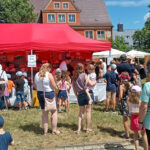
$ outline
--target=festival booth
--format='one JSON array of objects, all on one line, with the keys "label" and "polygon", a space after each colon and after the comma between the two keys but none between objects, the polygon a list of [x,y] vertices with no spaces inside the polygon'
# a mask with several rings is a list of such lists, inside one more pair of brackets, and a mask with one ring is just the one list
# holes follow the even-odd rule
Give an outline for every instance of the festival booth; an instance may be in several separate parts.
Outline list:
[{"label": "festival booth", "polygon": [[[72,65],[75,66],[77,62],[81,62],[85,64],[86,60],[90,60],[92,57],[92,53],[95,52],[109,50],[111,49],[111,43],[107,42],[102,42],[93,40],[85,37],[81,35],[75,31],[66,24],[40,24],[30,23],[28,24],[0,24],[0,34],[1,32],[0,41],[0,62],[3,66],[3,69],[8,73],[12,74],[14,81],[15,79],[15,73],[20,70],[24,72],[24,71],[28,72],[29,79],[30,81],[30,73],[31,69],[27,65],[27,58],[31,53],[36,55],[36,66],[37,67],[33,68],[34,74],[38,71],[42,63],[46,62],[50,62],[52,65],[52,69],[59,67],[60,62],[64,59],[66,55],[71,56],[72,60]],[[73,95],[73,93],[70,94]]]}]

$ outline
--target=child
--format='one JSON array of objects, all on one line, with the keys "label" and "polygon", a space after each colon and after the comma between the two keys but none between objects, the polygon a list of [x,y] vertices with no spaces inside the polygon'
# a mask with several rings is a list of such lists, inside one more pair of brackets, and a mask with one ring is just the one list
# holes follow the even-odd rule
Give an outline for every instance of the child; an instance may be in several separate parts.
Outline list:
[{"label": "child", "polygon": [[120,75],[120,79],[119,94],[119,99],[120,103],[119,107],[120,115],[124,116],[123,117],[123,123],[125,131],[125,135],[122,135],[127,139],[129,139],[129,134],[128,119],[129,115],[130,117],[129,111],[127,105],[127,101],[129,94],[130,89],[133,85],[129,82],[130,78],[129,74],[127,73],[129,72],[122,72]]},{"label": "child", "polygon": [[9,74],[7,74],[8,82],[8,88],[9,96],[5,98],[7,99],[8,107],[10,107],[11,106],[9,98],[12,97],[12,88],[16,86],[15,85],[13,81],[11,79],[11,75]]},{"label": "child", "polygon": [[16,74],[18,78],[15,83],[16,87],[16,97],[18,104],[20,112],[22,110],[21,107],[21,102],[23,106],[23,109],[25,109],[26,105],[24,99],[24,85],[25,83],[23,79],[22,78],[22,72],[20,71],[19,70]]},{"label": "child", "polygon": [[27,74],[28,73],[24,72],[22,74],[22,78],[24,81],[25,82],[24,87],[24,96],[25,100],[27,103],[29,108],[31,108],[31,101],[30,88],[28,82],[27,78],[26,80]]},{"label": "child", "polygon": [[9,132],[5,132],[3,128],[4,122],[4,120],[2,116],[0,114],[0,150],[8,150],[8,146],[10,145],[14,145],[14,142],[10,133]]},{"label": "child", "polygon": [[66,74],[62,73],[61,78],[61,79],[57,84],[57,85],[59,89],[58,98],[59,104],[58,108],[58,112],[62,112],[61,107],[62,102],[64,101],[65,103],[65,112],[69,111],[67,109],[67,97],[68,99],[67,90],[67,84],[69,87],[69,91],[71,87],[71,86],[69,82],[66,81]]},{"label": "child", "polygon": [[116,110],[116,98],[117,84],[118,76],[115,72],[117,66],[115,64],[111,64],[111,71],[108,71],[106,74],[107,88],[106,87],[107,94],[106,105],[106,109],[105,111],[106,113],[109,112],[110,100],[112,100],[113,109],[113,113],[116,113],[115,108]]},{"label": "child", "polygon": [[[96,84],[96,76],[95,69],[94,65],[90,64],[87,66],[87,70],[89,74],[88,75],[89,80],[94,81]],[[94,91],[95,86],[91,86],[87,85],[86,93],[88,96],[89,100],[89,104],[95,103],[94,102],[94,94],[93,89]]]},{"label": "child", "polygon": [[[139,147],[138,138],[138,131],[140,130],[139,127],[139,107],[140,103],[139,98],[140,98],[141,88],[139,86],[135,85],[136,86],[132,86],[128,101],[128,103],[129,113],[131,114],[130,119],[130,129],[134,132],[134,136],[135,148],[136,150],[140,149],[137,147]],[[148,145],[146,133],[144,127],[142,131],[141,129],[141,134],[143,139],[144,145],[144,150],[148,150]]]}]

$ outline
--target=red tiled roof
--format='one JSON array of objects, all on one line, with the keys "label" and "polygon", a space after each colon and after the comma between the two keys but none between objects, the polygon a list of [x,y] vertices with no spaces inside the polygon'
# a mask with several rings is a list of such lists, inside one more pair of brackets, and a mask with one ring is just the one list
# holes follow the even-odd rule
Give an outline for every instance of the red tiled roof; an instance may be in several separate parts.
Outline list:
[{"label": "red tiled roof", "polygon": [[[104,0],[72,0],[72,1],[77,8],[81,11],[80,14],[80,18],[81,26],[113,26],[110,19]],[[35,7],[35,13],[41,14],[40,13],[42,9],[43,11],[51,0],[30,0],[31,4]]]}]

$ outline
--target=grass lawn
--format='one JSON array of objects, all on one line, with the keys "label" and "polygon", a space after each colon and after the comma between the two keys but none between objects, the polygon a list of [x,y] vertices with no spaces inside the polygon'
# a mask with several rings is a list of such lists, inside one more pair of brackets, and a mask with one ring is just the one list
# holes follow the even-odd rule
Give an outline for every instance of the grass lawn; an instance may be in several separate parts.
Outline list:
[{"label": "grass lawn", "polygon": [[43,130],[41,127],[41,110],[39,109],[34,108],[29,110],[19,112],[18,110],[11,110],[3,112],[0,112],[0,114],[4,117],[5,121],[5,124],[4,129],[11,132],[12,135],[15,142],[15,146],[11,147],[10,146],[10,150],[18,149],[18,150],[22,149],[33,148],[53,148],[56,146],[76,144],[99,142],[118,141],[123,139],[119,136],[124,132],[124,130],[122,122],[122,117],[118,115],[118,113],[115,114],[111,113],[105,113],[103,112],[104,108],[104,104],[99,104],[93,105],[92,116],[92,124],[93,132],[89,133],[85,133],[84,131],[79,135],[78,135],[73,132],[78,129],[77,128],[78,104],[72,104],[71,103],[70,108],[68,113],[59,113],[58,116],[58,129],[63,132],[62,133],[61,135],[52,135],[51,132],[51,126],[49,123],[49,129],[50,129],[49,133],[46,137],[44,136],[43,135]]}]

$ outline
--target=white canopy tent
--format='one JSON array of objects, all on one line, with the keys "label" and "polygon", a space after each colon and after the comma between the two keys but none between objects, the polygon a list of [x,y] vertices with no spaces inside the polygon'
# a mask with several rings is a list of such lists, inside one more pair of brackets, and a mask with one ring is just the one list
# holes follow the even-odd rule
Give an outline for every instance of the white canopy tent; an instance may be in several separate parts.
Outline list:
[{"label": "white canopy tent", "polygon": [[125,54],[129,57],[143,58],[146,56],[150,56],[150,53],[148,53],[140,51],[134,50],[132,50],[128,52]]},{"label": "white canopy tent", "polygon": [[114,58],[119,58],[120,56],[121,55],[126,53],[121,51],[120,51],[116,49],[111,48],[111,51],[106,51],[93,53],[93,58],[101,57],[106,58],[110,56]]}]

